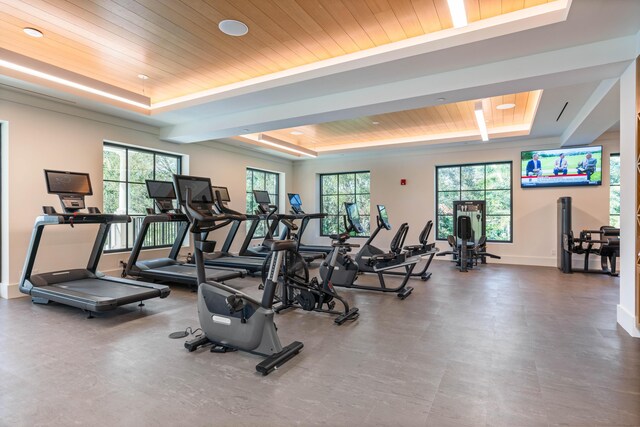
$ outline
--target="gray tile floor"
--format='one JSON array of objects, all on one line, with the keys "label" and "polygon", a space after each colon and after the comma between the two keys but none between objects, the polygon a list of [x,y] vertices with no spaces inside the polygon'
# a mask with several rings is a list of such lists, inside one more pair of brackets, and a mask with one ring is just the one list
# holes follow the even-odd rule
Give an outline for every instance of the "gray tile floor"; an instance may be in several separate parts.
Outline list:
[{"label": "gray tile floor", "polygon": [[[404,302],[392,295],[349,290],[342,291],[362,311],[359,320],[336,327],[326,315],[294,311],[276,317],[282,342],[304,341],[304,351],[278,371],[264,378],[253,372],[259,358],[242,353],[212,354],[207,351],[188,353],[182,346],[183,340],[168,340],[169,332],[197,326],[195,294],[176,286],[167,300],[150,300],[142,310],[134,304],[90,320],[79,310],[58,305],[32,305],[28,298],[0,302],[0,425],[123,425],[268,426],[309,425],[352,426],[450,426],[640,425],[640,340],[631,338],[615,324],[619,279],[597,275],[563,275],[553,268],[488,265],[465,274],[457,272],[448,262],[434,262],[432,279],[427,282],[414,281],[415,292]],[[256,278],[232,282],[246,290],[255,288]],[[363,283],[376,281],[373,276],[359,278]]]}]

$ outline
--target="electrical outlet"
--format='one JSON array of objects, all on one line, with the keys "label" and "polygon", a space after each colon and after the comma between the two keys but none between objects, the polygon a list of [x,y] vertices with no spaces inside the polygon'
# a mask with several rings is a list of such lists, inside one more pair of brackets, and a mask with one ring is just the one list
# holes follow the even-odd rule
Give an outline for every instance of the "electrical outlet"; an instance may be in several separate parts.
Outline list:
[{"label": "electrical outlet", "polygon": [[551,255],[554,256],[558,253],[556,251],[554,248],[551,252]]}]

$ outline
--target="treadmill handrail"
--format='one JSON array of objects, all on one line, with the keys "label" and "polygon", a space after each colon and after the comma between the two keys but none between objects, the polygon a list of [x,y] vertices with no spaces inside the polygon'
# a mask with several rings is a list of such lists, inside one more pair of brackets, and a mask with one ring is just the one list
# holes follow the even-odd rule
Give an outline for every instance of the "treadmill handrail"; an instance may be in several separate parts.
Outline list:
[{"label": "treadmill handrail", "polygon": [[131,222],[131,218],[129,215],[115,214],[96,214],[84,213],[66,214],[58,213],[51,215],[45,215],[39,216],[36,220],[36,224],[41,223],[42,225],[65,224],[103,224],[126,223]]}]

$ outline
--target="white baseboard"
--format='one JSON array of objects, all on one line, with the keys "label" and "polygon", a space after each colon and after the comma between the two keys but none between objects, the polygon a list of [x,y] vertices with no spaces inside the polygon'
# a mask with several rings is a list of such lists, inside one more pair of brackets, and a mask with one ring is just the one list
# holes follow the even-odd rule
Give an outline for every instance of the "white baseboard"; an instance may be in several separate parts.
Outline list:
[{"label": "white baseboard", "polygon": [[19,290],[19,283],[12,284],[8,284],[2,283],[0,286],[0,297],[5,299],[9,299],[28,296],[26,294],[22,294]]},{"label": "white baseboard", "polygon": [[[543,266],[548,267],[556,267],[556,257],[541,257],[519,256],[510,256],[500,255],[501,259],[486,258],[488,263],[515,265]],[[438,257],[436,256],[433,260],[442,261],[451,261],[451,256]]]},{"label": "white baseboard", "polygon": [[[539,257],[512,255],[500,255],[496,250],[495,254],[501,256],[501,259],[497,259],[487,258],[488,263],[515,265],[539,266],[550,267],[557,267],[557,256]],[[578,272],[584,268],[584,262],[581,257],[576,255],[572,260],[572,266],[575,272]],[[600,262],[600,258],[593,256],[590,260],[589,269],[598,270],[601,268]],[[434,260],[450,260],[452,256],[447,256],[445,257],[434,257]]]},{"label": "white baseboard", "polygon": [[633,337],[640,338],[640,330],[637,326],[635,315],[631,313],[622,306],[617,304],[617,320],[618,324]]}]

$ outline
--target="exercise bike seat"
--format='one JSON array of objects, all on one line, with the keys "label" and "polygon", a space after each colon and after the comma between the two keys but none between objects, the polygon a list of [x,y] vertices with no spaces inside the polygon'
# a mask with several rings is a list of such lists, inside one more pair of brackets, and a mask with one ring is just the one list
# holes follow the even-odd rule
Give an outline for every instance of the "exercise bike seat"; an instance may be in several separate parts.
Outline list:
[{"label": "exercise bike seat", "polygon": [[297,245],[296,241],[292,239],[280,240],[266,239],[263,244],[268,247],[270,251],[274,252],[281,251],[292,251],[296,249]]}]

